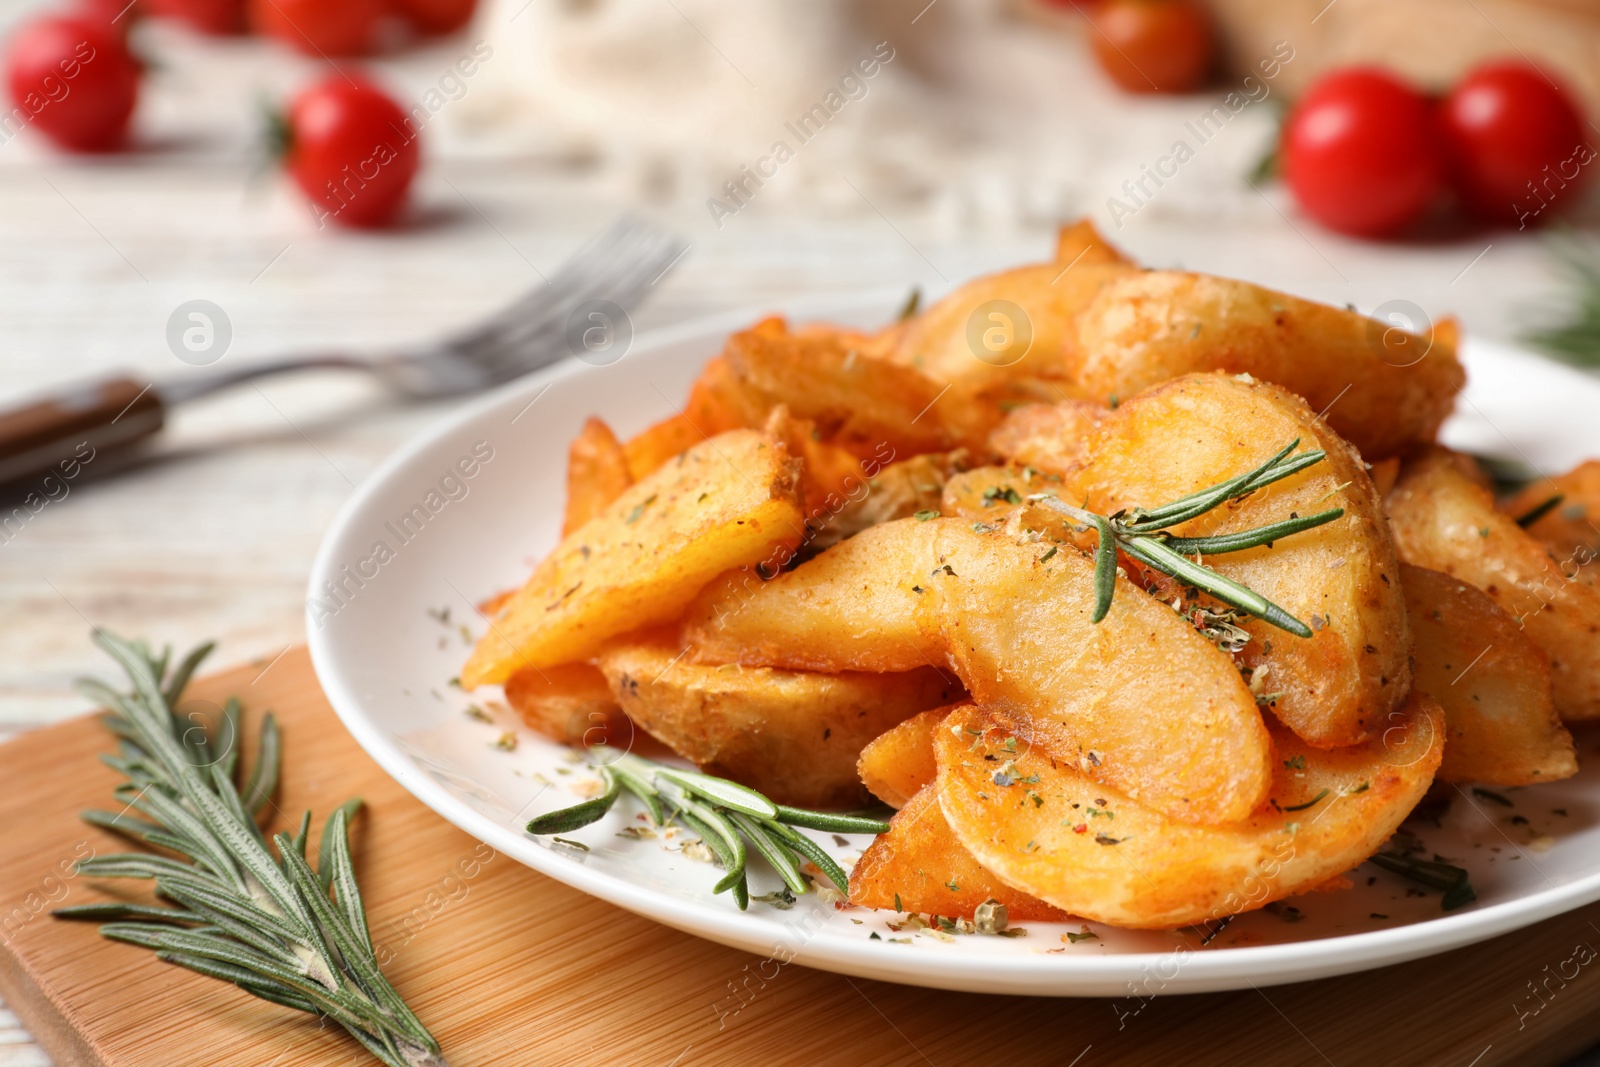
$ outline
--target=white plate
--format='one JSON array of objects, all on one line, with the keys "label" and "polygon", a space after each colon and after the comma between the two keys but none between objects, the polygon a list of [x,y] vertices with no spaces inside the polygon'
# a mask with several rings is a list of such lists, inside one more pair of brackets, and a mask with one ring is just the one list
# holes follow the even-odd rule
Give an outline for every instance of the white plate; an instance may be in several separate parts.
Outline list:
[{"label": "white plate", "polygon": [[[706,359],[718,352],[727,333],[756,317],[744,313],[640,338],[621,361],[600,368],[571,360],[476,402],[394,456],[349,502],[324,540],[311,580],[307,629],[317,674],[332,704],[360,744],[410,792],[462,830],[543,873],[641,915],[728,945],[847,974],[949,989],[1043,995],[1125,995],[1133,982],[1142,994],[1217,990],[1330,976],[1433,954],[1521,927],[1600,898],[1600,760],[1584,751],[1584,771],[1574,780],[1510,792],[1514,810],[1468,790],[1458,795],[1441,825],[1423,827],[1426,846],[1470,869],[1478,903],[1443,915],[1437,894],[1407,896],[1407,884],[1365,865],[1353,891],[1315,894],[1287,902],[1299,910],[1242,915],[1205,946],[1195,936],[1095,928],[1099,938],[1066,944],[1061,934],[1080,927],[1033,923],[1024,938],[961,936],[953,942],[887,928],[894,914],[826,907],[809,893],[790,911],[756,903],[741,914],[727,895],[711,896],[716,871],[654,841],[618,837],[636,810],[626,798],[604,821],[570,835],[591,847],[588,853],[522,832],[529,817],[576,801],[567,751],[519,727],[502,707],[493,725],[472,721],[463,711],[470,702],[493,703],[497,690],[468,695],[450,685],[468,651],[458,624],[481,628],[471,603],[524,580],[533,562],[556,542],[561,518],[567,445],[587,415],[600,414],[623,436],[671,413]],[[1468,343],[1464,355],[1472,378],[1446,437],[1459,448],[1524,458],[1543,469],[1560,469],[1600,450],[1600,384],[1582,374],[1503,347]],[[792,314],[872,327],[888,319],[903,293],[786,308]],[[828,835],[817,835],[848,866],[867,839],[836,848]],[[780,883],[768,870],[753,867],[753,892],[771,891]],[[493,747],[502,732],[515,728],[520,742],[513,753]],[[456,468],[476,448],[484,456],[467,479]]]}]

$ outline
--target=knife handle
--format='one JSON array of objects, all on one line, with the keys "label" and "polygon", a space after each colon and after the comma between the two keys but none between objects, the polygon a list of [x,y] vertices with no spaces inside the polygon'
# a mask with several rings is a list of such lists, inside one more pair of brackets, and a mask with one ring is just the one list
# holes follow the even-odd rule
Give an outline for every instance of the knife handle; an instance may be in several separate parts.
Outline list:
[{"label": "knife handle", "polygon": [[155,434],[164,424],[165,404],[152,386],[129,378],[116,378],[69,387],[42,399],[0,413],[0,485],[57,471],[77,473],[74,465],[89,463],[101,450],[122,450]]}]

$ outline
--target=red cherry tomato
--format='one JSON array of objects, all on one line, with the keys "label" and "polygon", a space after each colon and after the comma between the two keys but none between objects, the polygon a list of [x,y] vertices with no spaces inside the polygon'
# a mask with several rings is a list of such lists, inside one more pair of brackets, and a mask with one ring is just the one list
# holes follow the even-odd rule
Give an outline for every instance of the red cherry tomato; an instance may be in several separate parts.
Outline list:
[{"label": "red cherry tomato", "polygon": [[1395,232],[1420,217],[1442,190],[1444,171],[1435,115],[1427,99],[1388,73],[1374,68],[1351,68],[1322,77],[1295,106],[1285,125],[1282,155],[1285,178],[1296,199],[1307,213],[1330,229],[1361,236],[1381,236]]},{"label": "red cherry tomato", "polygon": [[309,55],[329,56],[365,54],[372,48],[377,25],[386,12],[386,0],[249,0],[249,19],[251,27],[261,35],[273,37]]},{"label": "red cherry tomato", "polygon": [[1526,225],[1549,209],[1571,202],[1589,177],[1586,165],[1595,159],[1581,112],[1565,90],[1522,61],[1499,61],[1483,65],[1470,72],[1445,99],[1441,111],[1443,132],[1449,154],[1452,180],[1466,207],[1487,221]]},{"label": "red cherry tomato", "polygon": [[6,58],[8,84],[13,103],[29,116],[28,122],[60,146],[74,151],[101,151],[123,142],[138,96],[140,68],[127,49],[120,30],[96,15],[45,16],[24,24],[9,40]]},{"label": "red cherry tomato", "polygon": [[1117,85],[1128,92],[1182,93],[1198,88],[1210,69],[1213,53],[1211,24],[1203,8],[1192,0],[1107,0],[1090,11],[1094,52],[1101,66]]},{"label": "red cherry tomato", "polygon": [[454,32],[467,24],[471,19],[476,7],[476,0],[394,0],[394,8],[418,31],[425,34],[442,34]]},{"label": "red cherry tomato", "polygon": [[311,201],[320,226],[329,221],[353,227],[376,227],[392,221],[402,208],[419,162],[418,135],[405,112],[379,89],[358,77],[354,82],[337,73],[305,90],[292,102],[287,118],[288,145],[285,162],[290,173]]},{"label": "red cherry tomato", "polygon": [[140,6],[149,5],[149,13],[183,22],[199,32],[220,36],[244,33],[246,23],[244,0],[143,0]]}]

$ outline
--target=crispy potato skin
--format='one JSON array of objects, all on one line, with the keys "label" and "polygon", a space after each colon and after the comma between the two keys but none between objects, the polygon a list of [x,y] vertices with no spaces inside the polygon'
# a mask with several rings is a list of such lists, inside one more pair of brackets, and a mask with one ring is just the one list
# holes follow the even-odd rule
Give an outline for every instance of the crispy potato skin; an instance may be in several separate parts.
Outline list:
[{"label": "crispy potato skin", "polygon": [[975,532],[965,519],[908,520],[876,526],[769,582],[729,593],[714,584],[690,612],[686,637],[700,659],[826,671],[910,669],[920,662],[948,662],[975,698],[1026,707],[1050,724],[1052,748],[1175,817],[1204,823],[1242,819],[1263,799],[1269,776],[1270,742],[1253,697],[1231,661],[1176,614],[1121,577],[1109,616],[1093,624],[1093,563],[1068,545],[1044,560],[1049,545],[1016,543],[999,534]]},{"label": "crispy potato skin", "polygon": [[902,808],[923,787],[933,782],[937,771],[933,745],[933,731],[950,711],[950,706],[924,711],[907,719],[881,734],[865,746],[856,765],[862,783],[872,795],[893,808]]},{"label": "crispy potato skin", "polygon": [[1012,888],[981,867],[955,837],[940,807],[934,788],[921,789],[891,821],[889,832],[874,839],[850,874],[849,899],[854,905],[971,920],[977,907],[992,898],[1006,906],[1009,921],[1062,921],[1068,917],[1057,908]]},{"label": "crispy potato skin", "polygon": [[[939,802],[956,836],[983,867],[1011,886],[1078,916],[1130,928],[1173,928],[1247,911],[1319,885],[1353,867],[1377,850],[1426,792],[1443,753],[1443,716],[1431,698],[1418,694],[1394,713],[1382,736],[1363,745],[1331,750],[1311,748],[1281,726],[1273,730],[1278,749],[1268,802],[1240,822],[1225,826],[1197,826],[1168,819],[1050,755],[1030,717],[994,707],[953,712],[936,733]],[[1017,783],[1005,788],[994,783],[995,767],[1014,763]]]},{"label": "crispy potato skin", "polygon": [[1513,619],[1550,659],[1556,709],[1566,722],[1600,717],[1600,589],[1569,578],[1545,546],[1495,507],[1491,494],[1462,473],[1451,452],[1438,447],[1407,461],[1386,505],[1401,560],[1442,572],[1481,589]]},{"label": "crispy potato skin", "polygon": [[461,673],[464,688],[502,682],[520,667],[546,667],[589,659],[613,636],[677,618],[704,585],[729,568],[786,558],[803,536],[796,465],[780,442],[754,431],[736,429],[693,448],[628,489],[604,511],[562,541],[504,607],[478,643]]},{"label": "crispy potato skin", "polygon": [[1555,711],[1548,658],[1495,602],[1474,586],[1439,572],[1402,564],[1400,574],[1407,601],[1414,644],[1415,688],[1436,698],[1444,711],[1446,734],[1443,760],[1437,776],[1443,781],[1474,781],[1507,786],[1525,785],[1571,777],[1578,770],[1572,739]]},{"label": "crispy potato skin", "polygon": [[929,667],[898,674],[839,673],[831,675],[736,666],[710,667],[682,661],[680,644],[649,642],[611,645],[598,659],[609,693],[640,727],[706,772],[749,784],[779,803],[812,808],[860,807],[869,798],[855,770],[862,751],[873,738],[918,712],[952,702],[964,695],[955,677]]},{"label": "crispy potato skin", "polygon": [[988,436],[989,448],[1012,465],[1059,475],[1068,473],[1084,459],[1089,440],[1095,428],[1110,413],[1107,409],[1085,402],[1067,400],[1049,404],[1028,404],[1012,410]]},{"label": "crispy potato skin", "polygon": [[1345,514],[1333,522],[1248,551],[1208,557],[1205,564],[1261,593],[1313,628],[1312,638],[1297,638],[1255,618],[1238,622],[1253,636],[1239,658],[1261,678],[1261,692],[1282,694],[1271,706],[1277,717],[1309,743],[1327,747],[1360,743],[1403,699],[1409,687],[1409,635],[1395,552],[1377,493],[1360,457],[1300,400],[1275,385],[1206,373],[1169,381],[1127,401],[1096,432],[1085,467],[1070,480],[1073,494],[1103,515],[1134,506],[1157,506],[1251,469],[1292,440],[1300,440],[1299,450],[1325,449],[1326,461],[1172,530],[1181,536],[1202,536],[1237,531],[1339,507]]},{"label": "crispy potato skin", "polygon": [[590,663],[575,663],[549,667],[543,670],[523,669],[510,676],[503,685],[507,702],[530,728],[560,743],[575,746],[601,744],[628,748],[634,736],[633,726],[615,700],[603,674]]},{"label": "crispy potato skin", "polygon": [[1302,397],[1371,462],[1398,454],[1417,444],[1432,441],[1466,379],[1455,351],[1453,328],[1437,327],[1430,342],[1395,330],[1354,312],[1310,302],[1243,282],[1181,271],[1150,271],[1127,274],[1105,286],[1074,320],[1063,341],[1070,390],[1076,398],[1105,403],[1112,397],[1126,398],[1163,381],[1200,370],[1245,373],[1276,383]]},{"label": "crispy potato skin", "polygon": [[1530,534],[1544,543],[1556,557],[1568,574],[1577,573],[1595,560],[1600,552],[1600,460],[1588,460],[1566,473],[1530,484],[1505,504],[1503,510],[1513,518],[1525,515],[1558,494],[1563,496],[1561,503],[1526,529]]},{"label": "crispy potato skin", "polygon": [[595,417],[590,417],[570,445],[567,481],[567,500],[562,533],[566,537],[598,514],[633,483],[625,450],[607,424]]}]

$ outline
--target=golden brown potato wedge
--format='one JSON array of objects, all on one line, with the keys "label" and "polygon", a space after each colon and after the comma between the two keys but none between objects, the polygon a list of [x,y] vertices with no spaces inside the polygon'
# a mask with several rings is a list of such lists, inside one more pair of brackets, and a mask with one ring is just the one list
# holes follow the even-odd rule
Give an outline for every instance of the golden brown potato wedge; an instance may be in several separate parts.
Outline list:
[{"label": "golden brown potato wedge", "polygon": [[981,867],[953,834],[940,807],[935,790],[931,786],[918,792],[891,821],[889,832],[874,839],[850,874],[849,898],[853,904],[885,910],[971,920],[978,906],[992,899],[1006,906],[1008,921],[1064,921],[1067,917],[1060,909],[1015,890]]},{"label": "golden brown potato wedge", "polygon": [[1065,400],[1056,403],[1024,405],[1010,412],[990,434],[988,440],[989,447],[1010,465],[1033,468],[1042,472],[1061,475],[1070,471],[1083,459],[1092,431],[1110,413],[1105,409],[1085,402]]},{"label": "golden brown potato wedge", "polygon": [[1568,577],[1544,545],[1495,507],[1492,495],[1464,474],[1449,451],[1438,447],[1406,462],[1386,505],[1401,560],[1442,572],[1480,588],[1505,611],[1550,658],[1556,709],[1566,721],[1600,717],[1600,589]]},{"label": "golden brown potato wedge", "polygon": [[1360,743],[1404,697],[1409,687],[1410,642],[1395,553],[1376,491],[1359,456],[1299,399],[1271,384],[1219,374],[1197,374],[1166,382],[1127,401],[1101,425],[1091,444],[1090,457],[1063,495],[1087,500],[1089,509],[1107,515],[1136,506],[1155,507],[1248,471],[1297,438],[1300,451],[1326,450],[1326,461],[1172,530],[1189,537],[1229,533],[1341,507],[1345,514],[1337,520],[1254,549],[1205,558],[1206,565],[1268,597],[1314,630],[1311,638],[1300,638],[1254,618],[1235,620],[1252,638],[1239,655],[1258,694],[1278,694],[1269,704],[1281,720],[1308,742],[1324,747]]},{"label": "golden brown potato wedge", "polygon": [[1281,726],[1272,731],[1278,747],[1269,799],[1238,824],[1202,827],[1175,821],[1087,776],[1069,763],[1052,757],[1029,716],[982,706],[955,712],[936,730],[937,794],[951,828],[980,864],[1009,885],[1078,916],[1130,928],[1168,928],[1220,919],[1317,886],[1360,863],[1380,847],[1425,793],[1439,763],[1443,746],[1443,716],[1431,698],[1419,694],[1393,713],[1382,735],[1365,744],[1330,750],[1311,748]]},{"label": "golden brown potato wedge", "polygon": [[588,523],[563,540],[489,625],[461,673],[465,688],[501,682],[522,667],[540,668],[589,659],[613,636],[677,618],[703,586],[726,569],[788,557],[803,535],[795,463],[780,442],[754,431],[736,429],[685,451],[680,458],[642,479]]},{"label": "golden brown potato wedge", "polygon": [[1555,711],[1548,658],[1495,602],[1474,586],[1439,572],[1403,564],[1400,570],[1414,644],[1415,688],[1438,699],[1445,717],[1446,739],[1439,777],[1445,781],[1477,781],[1509,787],[1568,778],[1578,770],[1572,739]]},{"label": "golden brown potato wedge", "polygon": [[[988,466],[955,474],[946,482],[940,503],[940,510],[946,516],[963,518],[997,528],[1005,524],[1013,511],[1021,512],[1019,521],[1029,529],[1045,531],[1060,539],[1072,539],[1066,519],[1058,513],[1028,502],[1028,496],[1041,493],[1060,493],[1064,485],[1062,476],[1041,473],[1030,468]],[[1084,542],[1092,547],[1092,538]]]},{"label": "golden brown potato wedge", "polygon": [[1432,441],[1466,378],[1455,351],[1453,326],[1439,325],[1428,339],[1414,336],[1352,311],[1306,301],[1244,282],[1179,271],[1132,272],[1102,288],[1065,333],[1063,349],[1073,396],[1101,403],[1128,397],[1163,381],[1200,370],[1248,373],[1299,394],[1370,461],[1396,455],[1417,444]]},{"label": "golden brown potato wedge", "polygon": [[724,354],[730,368],[746,385],[787,405],[794,416],[815,421],[822,438],[863,457],[876,455],[886,444],[898,454],[937,451],[951,444],[937,417],[924,418],[940,389],[918,369],[893,363],[864,352],[860,334],[814,328],[791,331],[782,318],[770,318],[730,337]]},{"label": "golden brown potato wedge", "polygon": [[944,663],[942,639],[920,621],[918,607],[928,588],[927,576],[938,569],[937,525],[912,518],[872,526],[784,574],[769,578],[749,568],[723,575],[706,587],[685,615],[685,639],[698,663],[727,663],[829,672],[852,670],[891,672]]},{"label": "golden brown potato wedge", "polygon": [[1178,818],[1206,823],[1242,819],[1262,801],[1269,777],[1270,743],[1254,699],[1231,660],[1176,614],[1121,577],[1109,615],[1094,624],[1093,563],[1072,547],[1017,543],[996,533],[979,533],[963,519],[910,519],[874,527],[771,581],[730,592],[717,583],[688,613],[687,639],[700,659],[817,670],[908,669],[922,662],[948,661],[976,699],[1027,708],[1049,724],[1052,749]]},{"label": "golden brown potato wedge", "polygon": [[1228,374],[1191,374],[1150,389],[1125,403],[1096,432],[1085,467],[1070,481],[1069,493],[1103,516],[1136,506],[1155,507],[1252,469],[1295,439],[1300,451],[1325,450],[1328,458],[1308,470],[1173,529],[1178,536],[1198,537],[1244,530],[1330,509],[1345,509],[1338,520],[1261,547],[1205,558],[1206,565],[1262,594],[1312,628],[1312,637],[1300,638],[1250,616],[1235,620],[1252,638],[1239,655],[1260,695],[1275,694],[1269,706],[1297,735],[1322,748],[1357,743],[1403,699],[1410,684],[1410,641],[1394,550],[1378,496],[1361,458],[1298,398],[1266,382],[1243,381]]},{"label": "golden brown potato wedge", "polygon": [[1134,266],[1087,255],[1074,266],[1053,262],[1024,266],[973,279],[935,303],[908,325],[892,358],[897,362],[918,368],[942,386],[947,383],[962,383],[969,392],[977,387],[1023,376],[1059,379],[1066,373],[1060,356],[1063,337],[1072,318],[1089,305],[1101,288],[1116,279],[1137,273]]},{"label": "golden brown potato wedge", "polygon": [[627,748],[633,739],[633,727],[614,698],[603,674],[590,663],[575,663],[549,667],[542,670],[528,669],[517,671],[503,684],[506,701],[529,727],[560,743],[575,746],[607,745]]},{"label": "golden brown potato wedge", "polygon": [[952,674],[929,668],[894,674],[843,673],[823,674],[726,665],[717,668],[688,662],[680,645],[657,640],[614,644],[600,655],[599,666],[617,702],[639,726],[708,773],[744,782],[780,803],[811,808],[859,807],[869,799],[855,769],[863,750],[873,738],[918,712],[950,703],[964,694]]},{"label": "golden brown potato wedge", "polygon": [[569,447],[566,508],[562,533],[567,536],[599,513],[633,483],[625,450],[607,424],[598,418],[590,417]]},{"label": "golden brown potato wedge", "polygon": [[1090,219],[1084,218],[1059,228],[1055,258],[1058,263],[1069,265],[1080,263],[1107,263],[1134,266],[1134,262],[1109,243],[1098,230]]},{"label": "golden brown potato wedge", "polygon": [[1529,533],[1546,545],[1569,575],[1578,573],[1595,561],[1600,552],[1600,460],[1589,460],[1566,473],[1541,479],[1526,487],[1504,505],[1503,510],[1516,519],[1526,515],[1560,495],[1560,502],[1527,527]]},{"label": "golden brown potato wedge", "polygon": [[857,770],[862,783],[872,795],[894,809],[902,808],[921,788],[934,780],[936,769],[933,746],[933,731],[949,712],[949,706],[924,711],[903,721],[872,740],[863,750],[857,764]]}]

